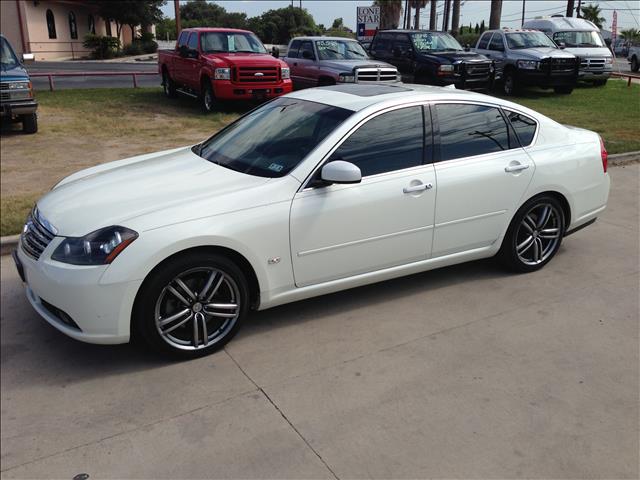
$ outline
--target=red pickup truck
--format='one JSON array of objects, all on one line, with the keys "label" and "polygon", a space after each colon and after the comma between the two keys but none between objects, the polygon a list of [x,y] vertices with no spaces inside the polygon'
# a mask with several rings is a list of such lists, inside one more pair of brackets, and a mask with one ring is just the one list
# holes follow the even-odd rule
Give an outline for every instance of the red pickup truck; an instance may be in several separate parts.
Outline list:
[{"label": "red pickup truck", "polygon": [[289,66],[284,62],[270,55],[256,35],[249,31],[223,28],[190,28],[181,31],[174,50],[160,50],[158,57],[158,68],[162,78],[162,83],[166,96],[175,97],[178,92],[200,99],[204,111],[209,112],[215,109],[217,102],[221,100],[263,100],[281,95],[292,91]]}]

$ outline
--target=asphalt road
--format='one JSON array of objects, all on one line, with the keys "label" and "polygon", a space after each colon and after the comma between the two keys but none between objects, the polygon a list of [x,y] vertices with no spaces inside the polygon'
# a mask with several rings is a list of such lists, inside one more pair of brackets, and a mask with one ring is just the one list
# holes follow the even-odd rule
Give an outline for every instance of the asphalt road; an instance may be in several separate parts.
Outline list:
[{"label": "asphalt road", "polygon": [[[140,62],[135,64],[123,63],[103,63],[76,61],[67,61],[63,62],[36,62],[25,65],[29,73],[76,72],[152,72],[156,75],[145,75],[137,77],[138,85],[146,87],[153,86],[160,86],[161,78],[157,73],[157,64]],[[129,88],[133,86],[132,76],[75,76],[73,77],[54,77],[55,89],[62,89],[122,87]],[[33,77],[32,81],[36,90],[49,90],[48,77]]]},{"label": "asphalt road", "polygon": [[640,165],[611,168],[612,188],[609,208],[594,226],[566,238],[557,257],[541,271],[524,276],[505,273],[488,260],[470,263],[301,302],[255,314],[224,351],[192,362],[170,363],[130,346],[99,347],[70,340],[47,325],[29,306],[9,256],[1,259],[1,453],[3,478],[71,478],[82,472],[93,478],[435,478],[639,478],[639,246],[638,241]]}]

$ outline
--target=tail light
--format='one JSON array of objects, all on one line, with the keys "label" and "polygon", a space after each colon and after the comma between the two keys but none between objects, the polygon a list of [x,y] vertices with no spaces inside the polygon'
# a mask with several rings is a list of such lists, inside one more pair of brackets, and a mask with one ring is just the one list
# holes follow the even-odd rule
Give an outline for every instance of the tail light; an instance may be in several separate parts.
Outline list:
[{"label": "tail light", "polygon": [[608,161],[608,154],[603,141],[602,137],[600,137],[601,158],[604,173],[608,172],[607,171]]}]

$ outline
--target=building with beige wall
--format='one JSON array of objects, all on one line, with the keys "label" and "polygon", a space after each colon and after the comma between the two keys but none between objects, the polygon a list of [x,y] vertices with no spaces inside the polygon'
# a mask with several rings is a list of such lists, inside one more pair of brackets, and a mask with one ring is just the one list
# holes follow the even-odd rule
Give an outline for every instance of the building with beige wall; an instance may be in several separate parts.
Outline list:
[{"label": "building with beige wall", "polygon": [[[0,31],[11,43],[18,54],[27,53],[34,53],[36,60],[57,60],[82,58],[88,56],[89,51],[82,46],[86,33],[102,35],[116,36],[117,30],[114,22],[107,22],[98,16],[94,8],[81,0],[0,0]],[[121,29],[120,40],[123,46],[132,42],[132,31],[127,25]]]}]

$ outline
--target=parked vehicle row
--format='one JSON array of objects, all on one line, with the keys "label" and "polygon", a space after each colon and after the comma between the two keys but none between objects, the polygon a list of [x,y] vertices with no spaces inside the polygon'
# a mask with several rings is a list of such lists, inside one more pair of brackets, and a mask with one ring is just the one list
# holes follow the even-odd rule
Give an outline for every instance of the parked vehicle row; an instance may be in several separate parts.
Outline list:
[{"label": "parked vehicle row", "polygon": [[32,85],[28,73],[18,58],[9,42],[4,36],[0,35],[0,117],[3,122],[20,122],[25,133],[36,133],[38,129],[37,116],[37,103],[35,99]]}]

